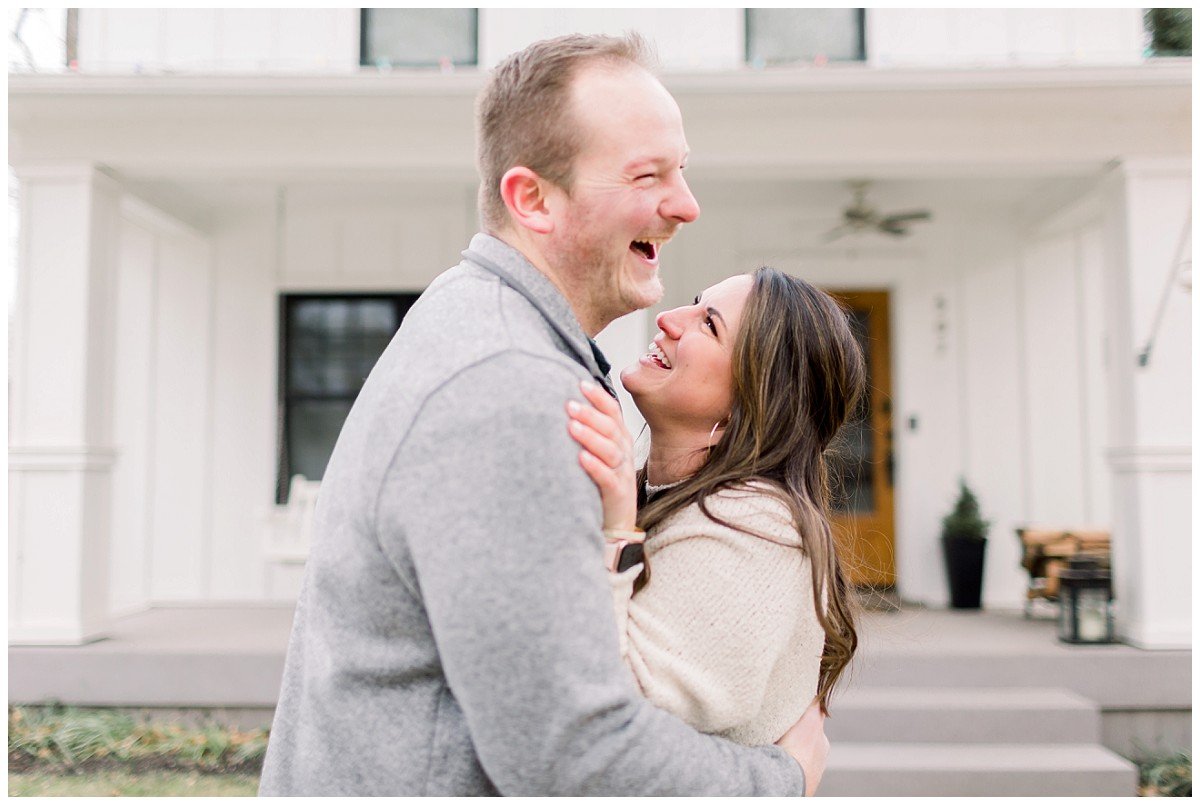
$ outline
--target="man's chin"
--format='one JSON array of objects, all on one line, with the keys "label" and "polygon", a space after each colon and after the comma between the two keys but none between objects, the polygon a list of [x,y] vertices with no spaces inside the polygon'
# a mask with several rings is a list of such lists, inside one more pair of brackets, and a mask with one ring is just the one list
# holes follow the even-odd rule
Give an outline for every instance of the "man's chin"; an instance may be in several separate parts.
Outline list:
[{"label": "man's chin", "polygon": [[628,312],[645,309],[658,303],[664,295],[664,287],[657,274],[650,280],[641,282],[631,287],[627,287],[622,294],[622,300],[628,308]]}]

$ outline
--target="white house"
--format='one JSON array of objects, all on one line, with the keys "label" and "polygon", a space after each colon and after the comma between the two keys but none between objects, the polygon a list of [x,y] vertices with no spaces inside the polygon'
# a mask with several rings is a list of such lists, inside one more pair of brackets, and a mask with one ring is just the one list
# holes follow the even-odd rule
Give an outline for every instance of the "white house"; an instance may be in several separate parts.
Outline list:
[{"label": "white house", "polygon": [[[20,258],[11,334],[9,632],[12,643],[78,643],[102,636],[111,617],[164,603],[293,601],[303,566],[274,515],[295,472],[316,478],[357,385],[415,295],[457,258],[475,229],[472,103],[489,67],[530,41],[563,33],[638,30],[658,44],[664,82],[680,103],[692,152],[688,178],[703,210],[664,255],[665,307],[684,303],[707,284],[767,262],[844,294],[869,332],[874,392],[856,466],[860,580],[893,586],[904,599],[943,607],[947,592],[937,535],[961,476],[975,489],[991,525],[984,593],[987,607],[1019,608],[1025,587],[1013,529],[1020,524],[1111,528],[1120,636],[1142,648],[1191,647],[1190,59],[1147,57],[1141,9],[537,10],[79,10],[76,66],[57,73],[9,76],[10,164],[20,180]],[[862,202],[886,213],[929,211],[900,237],[875,229],[827,239],[854,200],[849,181],[868,181]],[[653,310],[618,321],[601,338],[616,367],[633,361],[653,334]]]}]

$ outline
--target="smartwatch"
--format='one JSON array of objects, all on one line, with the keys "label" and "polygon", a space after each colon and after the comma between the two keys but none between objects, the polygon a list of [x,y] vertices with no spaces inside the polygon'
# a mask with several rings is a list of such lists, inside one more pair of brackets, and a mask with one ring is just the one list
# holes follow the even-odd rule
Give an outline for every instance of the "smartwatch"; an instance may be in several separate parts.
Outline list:
[{"label": "smartwatch", "polygon": [[644,561],[644,545],[645,533],[640,531],[625,531],[605,530],[605,565],[612,572],[621,573]]}]

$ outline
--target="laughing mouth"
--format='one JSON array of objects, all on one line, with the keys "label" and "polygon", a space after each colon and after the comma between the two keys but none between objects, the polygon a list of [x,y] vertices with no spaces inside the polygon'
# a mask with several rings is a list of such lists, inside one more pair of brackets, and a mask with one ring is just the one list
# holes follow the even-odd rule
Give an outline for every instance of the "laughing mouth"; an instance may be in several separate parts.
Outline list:
[{"label": "laughing mouth", "polygon": [[668,371],[672,369],[671,363],[660,346],[656,342],[652,342],[649,346],[647,355],[655,364]]},{"label": "laughing mouth", "polygon": [[630,249],[634,251],[650,262],[657,261],[661,247],[671,238],[667,237],[662,238],[651,238],[631,241]]}]

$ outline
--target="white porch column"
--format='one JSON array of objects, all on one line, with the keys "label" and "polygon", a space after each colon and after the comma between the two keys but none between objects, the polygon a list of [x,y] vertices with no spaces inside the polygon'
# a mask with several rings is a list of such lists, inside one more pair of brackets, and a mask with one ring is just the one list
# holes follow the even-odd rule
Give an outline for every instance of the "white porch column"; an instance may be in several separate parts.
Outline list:
[{"label": "white porch column", "polygon": [[102,636],[107,616],[112,447],[114,271],[119,222],[120,185],[91,164],[16,167],[21,197],[17,297],[11,331],[9,571],[9,638],[12,643],[82,643]]},{"label": "white porch column", "polygon": [[[1105,218],[1109,241],[1105,295],[1108,327],[1109,462],[1113,472],[1113,560],[1119,636],[1142,648],[1188,648],[1191,644],[1191,302],[1189,293],[1177,280],[1167,284],[1183,236],[1181,259],[1190,260],[1190,159],[1127,160],[1110,176],[1105,191]],[[1153,346],[1147,365],[1139,365],[1139,355],[1153,335]]]}]

